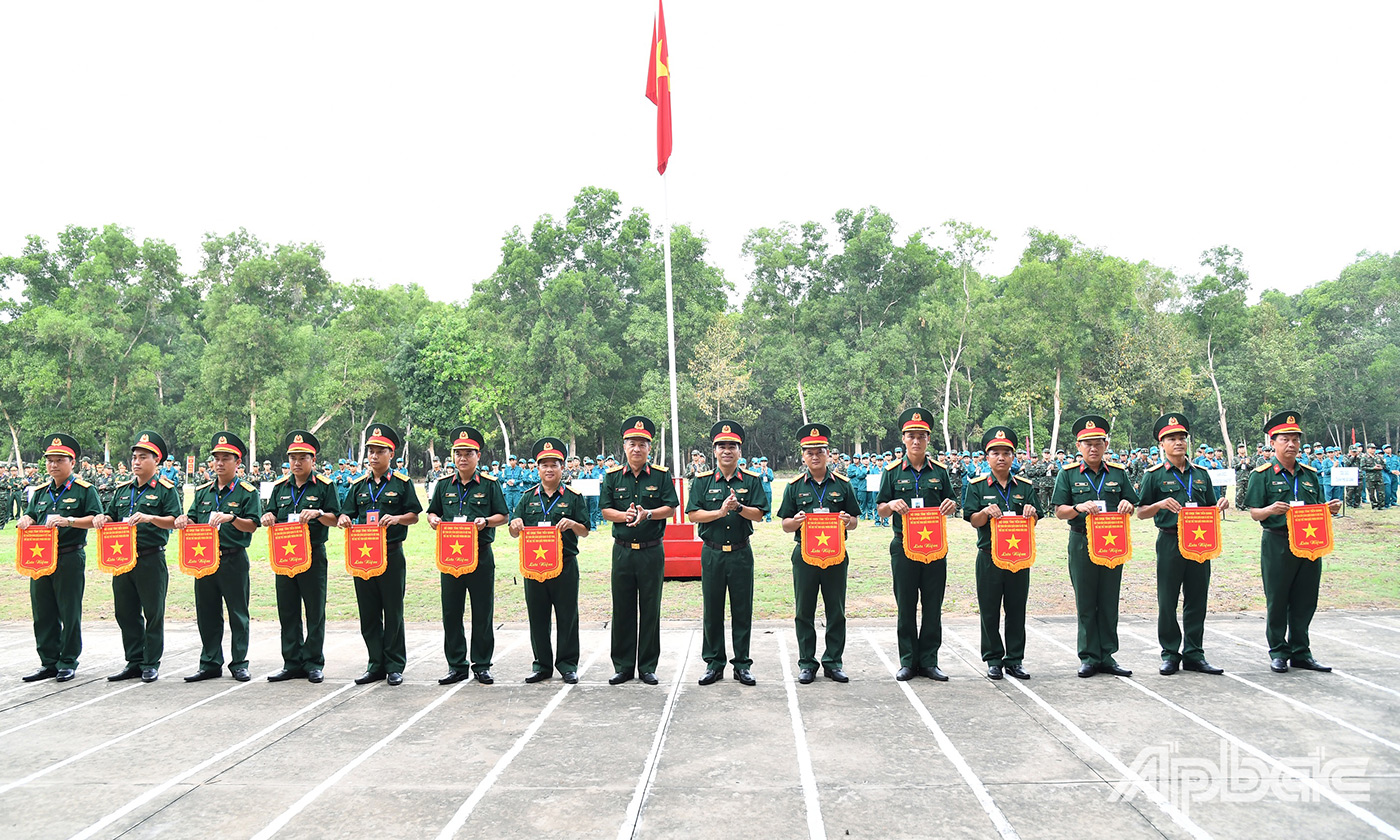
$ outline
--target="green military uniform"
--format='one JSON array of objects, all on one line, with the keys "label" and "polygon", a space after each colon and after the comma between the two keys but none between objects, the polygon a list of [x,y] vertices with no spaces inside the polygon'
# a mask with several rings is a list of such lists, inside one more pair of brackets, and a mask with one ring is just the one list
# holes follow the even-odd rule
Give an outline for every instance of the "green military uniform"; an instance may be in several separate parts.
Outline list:
[{"label": "green military uniform", "polygon": [[[1078,625],[1078,653],[1081,663],[1080,676],[1092,676],[1095,672],[1118,673],[1122,670],[1113,658],[1119,647],[1117,627],[1122,574],[1122,566],[1109,568],[1095,564],[1089,559],[1086,531],[1088,515],[1078,512],[1069,522],[1068,565],[1075,596]],[[1102,501],[1105,512],[1115,512],[1123,499],[1136,506],[1139,499],[1122,464],[1103,460],[1098,471],[1090,470],[1084,462],[1060,470],[1052,496],[1053,506],[1074,506],[1091,501]],[[1097,415],[1087,415],[1075,421],[1072,430],[1078,441],[1107,439],[1108,421]]]},{"label": "green military uniform", "polygon": [[4,529],[14,514],[17,494],[21,492],[18,483],[2,472],[0,472],[0,529]]},{"label": "green military uniform", "polygon": [[[647,684],[655,684],[661,649],[660,620],[665,558],[663,543],[668,516],[657,517],[649,514],[634,525],[613,522],[612,533],[611,591],[612,596],[611,657],[615,672],[609,683],[619,684],[631,678],[635,669]],[[628,464],[615,466],[603,474],[598,503],[601,509],[626,512],[635,505],[647,511],[679,507],[679,499],[670,472],[665,468],[647,462],[637,471]],[[622,423],[622,440],[637,439],[650,442],[656,433],[655,424],[648,418],[633,415]]]},{"label": "green military uniform", "polygon": [[[495,682],[490,673],[494,651],[494,601],[495,571],[493,545],[496,528],[481,522],[477,532],[477,566],[474,571],[457,576],[440,572],[442,619],[444,631],[444,651],[449,671],[439,684],[452,684],[473,673],[484,685]],[[464,482],[455,468],[449,476],[439,476],[426,512],[448,522],[476,522],[499,516],[502,523],[509,515],[503,491],[496,480],[477,466]],[[451,431],[451,449],[480,453],[483,434],[471,426],[459,426]],[[468,598],[472,604],[470,658],[463,620]]]},{"label": "green military uniform", "polygon": [[[268,676],[269,681],[275,682],[305,676],[312,682],[321,682],[323,678],[328,566],[326,547],[330,527],[319,520],[322,515],[338,516],[340,512],[338,495],[329,479],[313,470],[304,483],[299,483],[294,473],[275,480],[263,513],[271,514],[276,522],[299,521],[301,511],[311,510],[321,512],[307,524],[312,559],[310,567],[295,575],[273,574],[279,622],[283,666],[280,672]],[[319,439],[308,430],[294,430],[285,437],[284,446],[290,459],[293,455],[317,455],[320,449]]]},{"label": "green military uniform", "polygon": [[[114,617],[120,629],[127,665],[126,669],[108,678],[126,678],[139,675],[147,683],[157,678],[163,654],[163,624],[169,580],[165,551],[170,531],[153,523],[143,522],[135,526],[137,560],[133,569],[112,578]],[[105,508],[106,515],[114,521],[127,521],[137,513],[156,517],[177,517],[181,514],[182,500],[170,480],[159,478],[153,473],[150,481],[142,482],[135,476],[117,486],[115,495]],[[132,449],[153,453],[158,463],[167,448],[163,437],[150,429],[137,433]]]},{"label": "green military uniform", "polygon": [[[248,607],[250,594],[248,549],[253,534],[237,529],[233,520],[218,526],[220,564],[214,573],[195,579],[194,588],[197,625],[202,644],[199,670],[185,679],[192,682],[219,676],[223,662],[222,644],[224,625],[223,610],[227,607],[230,636],[230,654],[228,666],[235,679],[248,681],[249,612]],[[258,523],[261,516],[261,503],[257,486],[247,481],[235,480],[225,488],[217,480],[196,488],[186,515],[195,523],[206,524],[212,513],[226,513]],[[221,432],[213,436],[211,454],[231,454],[241,459],[247,451],[244,443],[233,433]]]},{"label": "green military uniform", "polygon": [[[897,610],[896,632],[901,666],[896,678],[907,680],[917,673],[939,680],[947,680],[938,666],[938,653],[941,646],[941,610],[946,588],[947,558],[927,563],[911,560],[903,549],[903,516],[896,512],[893,516],[894,535],[890,547],[893,589]],[[903,500],[911,506],[940,507],[945,500],[957,501],[954,496],[962,489],[953,487],[946,465],[926,454],[922,465],[916,470],[907,456],[899,457],[887,467],[882,476],[876,505],[886,505],[895,500]],[[905,411],[899,419],[899,433],[929,433],[932,414],[920,406]],[[920,605],[923,609],[922,627],[919,623]]]},{"label": "green military uniform", "polygon": [[[381,574],[368,579],[354,578],[361,634],[367,649],[368,658],[366,670],[356,681],[363,685],[388,677],[390,684],[400,684],[406,663],[404,600],[406,589],[406,561],[402,547],[409,527],[403,523],[386,526],[387,569]],[[378,478],[369,470],[352,483],[341,507],[341,514],[357,524],[366,524],[374,518],[422,513],[422,507],[410,477],[402,471],[390,470]],[[395,451],[401,440],[396,430],[386,424],[376,423],[367,428],[366,445]]]},{"label": "green military uniform", "polygon": [[[846,636],[845,603],[849,565],[849,555],[822,569],[803,560],[800,528],[794,535],[795,546],[791,557],[795,605],[795,631],[798,643],[799,682],[810,683],[819,664],[828,677],[839,682],[848,681],[844,671],[843,658]],[[861,515],[858,493],[846,475],[827,469],[819,482],[814,480],[810,470],[786,486],[777,515],[782,520],[792,519],[800,513],[824,512],[845,513],[853,517],[846,530],[855,529]],[[797,436],[802,450],[819,449],[823,458],[831,436],[831,429],[822,423],[801,426]],[[826,622],[825,647],[820,662],[816,657],[817,636],[815,622],[817,599],[820,593],[824,605]]]},{"label": "green military uniform", "polygon": [[[982,660],[988,665],[988,677],[1000,680],[1003,670],[1021,679],[1030,677],[1023,669],[1026,637],[1025,623],[1030,581],[1030,569],[1007,570],[997,566],[992,559],[992,521],[990,517],[977,530],[977,551],[975,574],[979,611]],[[1003,516],[1023,516],[1027,504],[1034,509],[1037,522],[1044,514],[1032,479],[1019,475],[1008,475],[1005,485],[989,472],[973,479],[963,490],[962,517],[970,523],[973,516],[992,506],[998,508]],[[990,455],[993,447],[1017,448],[1018,438],[1014,431],[1006,427],[993,427],[984,434],[981,448]],[[1005,614],[1005,642],[1000,631],[1002,610]]]},{"label": "green military uniform", "polygon": [[[50,574],[30,581],[29,587],[36,647],[41,663],[41,669],[23,678],[26,682],[55,677],[61,682],[74,677],[82,647],[81,621],[87,529],[73,526],[69,520],[93,516],[101,512],[96,492],[91,483],[71,473],[66,481],[57,484],[52,477],[36,491],[24,512],[36,525],[45,526],[49,516],[65,517],[65,525],[58,530],[56,570]],[[80,449],[76,439],[64,433],[47,435],[44,454],[79,458]]]},{"label": "green military uniform", "polygon": [[[726,660],[724,613],[726,594],[730,602],[732,629],[734,678],[746,685],[752,685],[750,649],[753,601],[754,560],[750,540],[753,530],[753,521],[742,516],[744,508],[756,509],[765,516],[771,509],[759,472],[738,468],[728,478],[717,468],[699,473],[692,482],[686,512],[719,511],[732,494],[740,506],[713,521],[698,523],[697,531],[702,542],[701,561],[703,629],[702,656],[708,668],[701,684],[711,684],[722,676]],[[727,443],[742,447],[744,428],[734,421],[721,420],[711,428],[711,437],[716,446]]]},{"label": "green military uniform", "polygon": [[[560,574],[546,581],[524,580],[524,590],[534,662],[527,683],[536,683],[550,677],[556,668],[570,684],[576,682],[580,649],[578,612],[579,575],[578,562],[578,534],[571,528],[562,532],[563,568]],[[557,526],[561,520],[568,519],[588,529],[590,524],[584,497],[567,488],[561,480],[554,493],[546,495],[542,482],[532,487],[519,501],[512,516],[529,528],[545,522]],[[563,442],[557,438],[547,437],[536,441],[533,450],[534,460],[558,459],[561,470],[565,459]],[[558,627],[557,649],[551,643],[551,610]]]},{"label": "green military uniform", "polygon": [[1361,473],[1368,499],[1373,510],[1377,510],[1385,507],[1385,463],[1384,458],[1376,453],[1376,446],[1373,442],[1366,446],[1366,452],[1360,458]]},{"label": "green military uniform", "polygon": [[[1180,667],[1210,673],[1221,672],[1205,661],[1203,646],[1204,630],[1211,573],[1211,561],[1188,560],[1180,554],[1178,536],[1178,513],[1162,507],[1152,517],[1158,532],[1156,540],[1158,620],[1157,629],[1162,659],[1161,674],[1170,675]],[[1208,471],[1184,457],[1184,469],[1178,470],[1168,459],[1156,464],[1145,472],[1140,492],[1140,504],[1144,509],[1172,498],[1184,506],[1214,507],[1216,502]],[[1189,435],[1190,421],[1182,414],[1168,414],[1158,418],[1153,426],[1158,442],[1171,435]],[[1177,603],[1182,602],[1182,623],[1177,622]]]},{"label": "green military uniform", "polygon": [[[1294,555],[1289,547],[1286,514],[1275,514],[1261,520],[1261,570],[1266,602],[1266,638],[1269,645],[1272,670],[1283,673],[1290,665],[1315,670],[1331,670],[1315,661],[1310,648],[1309,627],[1317,605],[1322,563]],[[1324,503],[1320,478],[1315,469],[1297,462],[1290,472],[1276,456],[1250,473],[1246,504],[1249,510],[1265,508],[1279,501],[1304,504]],[[1271,418],[1265,425],[1265,433],[1272,439],[1279,435],[1302,434],[1298,411],[1285,411]]]},{"label": "green military uniform", "polygon": [[[1353,467],[1359,470],[1359,479],[1357,484],[1347,487],[1345,493],[1346,504],[1352,508],[1359,509],[1363,503],[1366,477],[1363,464],[1364,456],[1361,451],[1359,444],[1353,444],[1350,451],[1344,460],[1344,466]],[[1256,464],[1256,468],[1267,463],[1267,459],[1262,463]]]}]

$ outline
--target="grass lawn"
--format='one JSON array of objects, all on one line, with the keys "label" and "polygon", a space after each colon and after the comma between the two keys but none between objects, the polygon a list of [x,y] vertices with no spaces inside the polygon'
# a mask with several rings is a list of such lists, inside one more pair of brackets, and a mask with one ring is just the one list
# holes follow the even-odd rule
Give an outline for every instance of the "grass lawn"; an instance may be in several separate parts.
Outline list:
[{"label": "grass lawn", "polygon": [[[1334,520],[1337,550],[1324,559],[1320,608],[1400,608],[1400,511],[1348,510],[1346,518]],[[1226,553],[1213,561],[1210,607],[1213,612],[1264,608],[1259,568],[1259,525],[1232,510],[1225,521]],[[851,563],[848,588],[848,615],[856,619],[894,616],[888,550],[893,531],[864,522],[847,537]],[[791,554],[794,542],[775,522],[758,524],[753,541],[756,556],[754,618],[780,619],[792,616]],[[1067,524],[1048,519],[1037,527],[1038,560],[1032,573],[1029,612],[1035,615],[1073,614],[1075,605],[1066,567]],[[409,562],[406,607],[407,621],[440,621],[439,574],[434,567],[432,531],[422,522],[411,529],[405,552]],[[601,530],[580,541],[581,617],[584,621],[607,621],[610,613],[609,570],[612,543],[606,521]],[[1133,521],[1134,558],[1125,566],[1121,609],[1128,614],[1156,612],[1154,543],[1156,533],[1151,521]],[[958,521],[951,525],[948,586],[944,609],[948,614],[975,614],[975,534],[971,526]],[[526,621],[514,541],[503,528],[497,530],[496,620]],[[333,530],[328,547],[330,562],[329,620],[349,620],[358,617],[351,578],[343,568],[341,532]],[[254,535],[252,550],[251,612],[254,619],[277,620],[272,573],[268,570],[266,538],[261,530]],[[664,619],[699,619],[702,610],[699,580],[667,581],[662,605]],[[12,561],[0,575],[0,620],[29,620],[28,580],[14,571]],[[112,597],[108,577],[88,563],[84,618],[111,619]],[[167,614],[174,621],[194,619],[192,580],[172,568]],[[774,486],[774,495],[781,499],[782,481]]]}]

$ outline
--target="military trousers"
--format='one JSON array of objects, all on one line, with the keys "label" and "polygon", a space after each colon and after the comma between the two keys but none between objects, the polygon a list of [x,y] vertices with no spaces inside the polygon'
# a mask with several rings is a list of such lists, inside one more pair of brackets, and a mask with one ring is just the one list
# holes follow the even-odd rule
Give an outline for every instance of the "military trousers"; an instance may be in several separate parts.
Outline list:
[{"label": "military trousers", "polygon": [[[846,622],[845,605],[849,564],[848,557],[833,565],[823,568],[810,565],[802,559],[801,545],[794,547],[792,558],[795,610],[795,631],[798,644],[798,668],[815,670],[819,666],[834,670],[843,668],[843,657],[846,640]],[[815,618],[818,595],[822,598],[826,625],[824,650],[819,663],[816,656],[817,638]]]},{"label": "military trousers", "polygon": [[[323,670],[325,665],[324,650],[326,613],[328,562],[324,543],[311,547],[311,566],[295,576],[273,575],[279,622],[283,668],[290,671]],[[305,617],[305,629],[303,634],[303,610]]]},{"label": "military trousers", "polygon": [[633,550],[628,543],[613,541],[611,572],[612,619],[611,630],[611,661],[617,673],[656,673],[660,658],[660,623],[662,591],[664,582],[664,547],[659,545]]},{"label": "military trousers", "polygon": [[1261,570],[1266,602],[1266,636],[1271,658],[1300,659],[1312,658],[1309,635],[1309,626],[1317,607],[1322,562],[1299,557],[1290,552],[1286,533],[1264,530],[1261,537]]},{"label": "military trousers", "polygon": [[[525,578],[523,589],[529,623],[530,637],[534,660],[531,671],[549,673],[555,668],[561,673],[577,672],[580,653],[580,638],[578,612],[578,602],[580,575],[576,558],[566,558],[562,570],[558,576],[542,582]],[[557,645],[553,644],[554,629],[551,625],[551,613],[557,628]]]},{"label": "military trousers", "polygon": [[194,580],[194,594],[197,625],[202,645],[199,667],[201,671],[221,669],[224,662],[222,647],[224,628],[224,610],[226,606],[230,638],[230,653],[228,664],[230,671],[248,667],[247,653],[249,645],[249,561],[246,549],[235,546],[220,550],[219,568],[213,573]]},{"label": "military trousers", "polygon": [[1385,483],[1384,506],[1387,507],[1394,506],[1397,501],[1397,477],[1388,472],[1385,475]]},{"label": "military trousers", "polygon": [[1369,474],[1366,478],[1366,487],[1367,493],[1372,509],[1378,509],[1384,506],[1385,495],[1384,482],[1381,477]]},{"label": "military trousers", "polygon": [[[893,589],[897,609],[896,632],[901,667],[933,668],[938,666],[938,655],[942,640],[941,611],[946,590],[947,568],[946,559],[925,563],[912,560],[904,553],[902,539],[897,537],[890,546]],[[918,619],[922,607],[922,624]]]},{"label": "military trousers", "polygon": [[754,561],[751,547],[746,544],[726,552],[705,544],[701,551],[702,591],[702,656],[709,670],[723,671],[727,656],[724,631],[724,612],[727,595],[730,605],[733,657],[727,660],[737,669],[751,669],[750,648],[753,605]]},{"label": "military trousers", "polygon": [[4,527],[12,517],[16,502],[14,495],[10,491],[6,491],[0,494],[0,528]]},{"label": "military trousers", "polygon": [[[1012,571],[996,567],[989,552],[979,550],[976,557],[975,574],[979,613],[982,660],[990,665],[1021,665],[1024,660],[1026,637],[1026,617],[1030,578],[1030,568]],[[1001,633],[1001,618],[1003,610],[1005,614],[1005,642]]]},{"label": "military trousers", "polygon": [[371,673],[402,673],[406,665],[406,646],[404,616],[404,599],[406,587],[406,565],[402,541],[387,544],[387,568],[382,574],[368,579],[353,578],[359,614],[360,631],[368,653],[366,670]]},{"label": "military trousers", "polygon": [[47,668],[76,669],[82,648],[81,627],[82,601],[85,589],[85,553],[83,549],[60,554],[57,558],[57,568],[53,573],[30,581],[29,587],[36,648],[42,665]]},{"label": "military trousers", "polygon": [[163,628],[169,577],[169,572],[163,547],[139,554],[135,567],[126,573],[112,577],[113,605],[114,618],[119,627],[128,666],[159,669],[162,660],[164,639]]},{"label": "military trousers", "polygon": [[[1198,562],[1186,559],[1179,552],[1177,530],[1159,529],[1156,541],[1156,573],[1158,612],[1157,631],[1163,662],[1200,661],[1204,660],[1203,639],[1211,574],[1211,561]],[[1182,604],[1182,622],[1177,624],[1177,602]]]},{"label": "military trousers", "polygon": [[[449,670],[465,672],[470,668],[474,673],[491,669],[494,650],[494,602],[495,568],[492,544],[478,540],[478,567],[472,572],[458,576],[440,572],[442,619],[444,634],[444,653]],[[471,607],[471,627],[470,650],[465,629],[464,616],[468,599]]]},{"label": "military trousers", "polygon": [[1113,655],[1119,650],[1118,623],[1122,567],[1109,568],[1095,564],[1089,559],[1086,534],[1071,530],[1068,539],[1068,567],[1075,597],[1078,626],[1078,655],[1082,663],[1098,666],[1109,666],[1117,664]]}]

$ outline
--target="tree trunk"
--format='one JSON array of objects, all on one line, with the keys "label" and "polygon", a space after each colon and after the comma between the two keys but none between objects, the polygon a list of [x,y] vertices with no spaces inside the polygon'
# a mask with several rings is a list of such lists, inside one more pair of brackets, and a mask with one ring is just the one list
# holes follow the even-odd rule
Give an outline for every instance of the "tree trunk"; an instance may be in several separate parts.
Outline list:
[{"label": "tree trunk", "polygon": [[7,410],[0,407],[0,412],[3,416],[9,428],[11,436],[13,448],[15,464],[23,470],[24,461],[23,461],[17,429],[10,417]]},{"label": "tree trunk", "polygon": [[1056,373],[1055,388],[1053,398],[1053,420],[1049,447],[1053,452],[1058,451],[1058,438],[1061,420],[1061,369],[1057,366]]},{"label": "tree trunk", "polygon": [[[804,426],[809,423],[805,401],[805,397],[800,377],[797,381],[797,386],[802,416],[802,422]],[[715,420],[718,421],[718,416]]]},{"label": "tree trunk", "polygon": [[1028,402],[1028,433],[1027,438],[1026,451],[1032,454],[1035,454],[1034,439],[1033,406],[1032,402]]},{"label": "tree trunk", "polygon": [[505,458],[508,460],[511,450],[510,436],[502,417],[497,409],[493,411],[503,435],[503,443]]},{"label": "tree trunk", "polygon": [[308,430],[314,434],[318,433],[321,428],[347,403],[348,400],[342,400],[322,415],[318,419]]},{"label": "tree trunk", "polygon": [[356,462],[364,461],[364,454],[366,437],[366,433],[370,425],[372,425],[377,414],[377,408],[371,414],[366,424],[362,428],[360,436],[360,443],[357,455]]},{"label": "tree trunk", "polygon": [[256,463],[257,457],[256,423],[257,413],[255,395],[255,390],[250,396],[250,421],[248,447],[248,459],[245,463],[251,464]]},{"label": "tree trunk", "polygon": [[1216,399],[1219,416],[1219,422],[1226,453],[1234,453],[1235,449],[1232,443],[1228,428],[1226,413],[1214,369],[1212,340],[1214,335],[1208,335],[1207,346],[1207,353],[1208,371]]}]

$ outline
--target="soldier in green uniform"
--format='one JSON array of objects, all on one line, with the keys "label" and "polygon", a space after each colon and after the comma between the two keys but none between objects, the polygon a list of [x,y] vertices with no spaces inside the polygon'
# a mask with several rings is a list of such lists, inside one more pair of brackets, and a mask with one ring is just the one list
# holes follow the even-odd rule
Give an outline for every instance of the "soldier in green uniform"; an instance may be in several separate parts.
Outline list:
[{"label": "soldier in green uniform", "polygon": [[[1224,510],[1230,508],[1230,500],[1223,495],[1217,502],[1207,469],[1190,463],[1187,456],[1190,421],[1182,413],[1159,416],[1154,425],[1154,433],[1166,458],[1145,471],[1140,492],[1139,519],[1152,518],[1159,532],[1156,541],[1158,617],[1158,635],[1162,658],[1161,675],[1173,675],[1180,669],[1210,674],[1221,674],[1224,670],[1209,664],[1202,649],[1212,562],[1188,560],[1181,555],[1178,542],[1178,514],[1182,508],[1214,506]],[[1177,601],[1182,601],[1182,623],[1177,622]]]},{"label": "soldier in green uniform", "polygon": [[[1029,516],[1036,524],[1043,516],[1033,480],[1022,475],[1011,475],[1011,466],[1018,438],[1014,431],[1004,426],[996,426],[984,432],[981,448],[986,454],[990,472],[972,479],[963,491],[962,516],[977,529],[977,552],[975,572],[980,621],[981,653],[990,679],[999,680],[1006,674],[1025,681],[1030,676],[1023,668],[1026,635],[1025,624],[1031,569],[1008,570],[998,567],[992,560],[992,521],[999,517]],[[999,630],[1003,608],[1005,612],[1005,643]]]},{"label": "soldier in green uniform", "polygon": [[[1354,509],[1359,509],[1363,503],[1365,484],[1365,474],[1362,462],[1364,457],[1362,453],[1360,444],[1352,444],[1344,461],[1344,466],[1358,468],[1358,483],[1347,487],[1345,491],[1346,504]],[[1255,467],[1262,466],[1268,463],[1268,459],[1264,458]]]},{"label": "soldier in green uniform", "polygon": [[[311,551],[311,567],[295,575],[274,574],[274,584],[281,635],[282,669],[266,677],[270,683],[302,678],[318,684],[323,681],[328,562],[325,547],[330,527],[335,525],[340,511],[339,501],[331,480],[315,472],[315,459],[320,449],[319,439],[308,430],[293,430],[283,440],[291,473],[275,481],[261,518],[262,526],[297,521],[307,524]],[[303,610],[305,614],[305,630],[302,622]]]},{"label": "soldier in green uniform", "polygon": [[1078,624],[1078,653],[1081,663],[1077,676],[1090,677],[1099,672],[1131,677],[1131,670],[1119,666],[1113,657],[1119,648],[1117,629],[1122,566],[1111,568],[1094,564],[1089,557],[1086,531],[1087,515],[1097,512],[1132,512],[1139,500],[1122,465],[1103,458],[1108,442],[1108,421],[1100,415],[1081,416],[1071,427],[1083,462],[1060,471],[1052,496],[1058,519],[1069,520],[1068,565],[1075,596]]},{"label": "soldier in green uniform", "polygon": [[[849,565],[848,556],[823,568],[807,563],[803,557],[800,529],[808,513],[836,512],[848,532],[858,526],[861,508],[848,477],[827,468],[827,456],[831,430],[826,424],[814,423],[800,427],[797,436],[806,471],[786,486],[778,514],[783,531],[794,534],[795,546],[792,557],[795,610],[795,631],[798,643],[799,684],[812,684],[819,663],[825,676],[841,684],[850,681],[842,666],[846,638],[845,600]],[[825,646],[820,663],[816,656],[817,635],[815,621],[818,594],[823,600],[826,621]]]},{"label": "soldier in green uniform", "polygon": [[[428,525],[435,531],[441,522],[471,522],[477,526],[477,568],[471,572],[456,576],[440,572],[442,619],[444,630],[444,651],[449,671],[437,682],[441,685],[455,684],[474,674],[478,682],[487,686],[495,683],[490,671],[494,649],[494,602],[495,566],[492,546],[496,528],[506,522],[509,515],[503,491],[496,479],[479,469],[483,436],[480,430],[464,425],[452,429],[450,453],[454,469],[450,476],[439,477],[427,508]],[[469,651],[463,620],[468,598],[471,604],[471,639]]]},{"label": "soldier in green uniform", "polygon": [[114,497],[94,522],[94,527],[101,528],[110,521],[135,523],[136,545],[136,564],[133,569],[112,578],[114,617],[120,629],[126,658],[126,668],[106,678],[112,682],[139,677],[147,683],[157,680],[163,652],[163,624],[169,575],[165,557],[165,547],[182,507],[180,495],[171,482],[157,475],[158,464],[168,448],[162,436],[151,430],[139,431],[130,451],[134,476],[116,487]]},{"label": "soldier in green uniform", "polygon": [[366,670],[354,682],[362,685],[384,680],[394,686],[402,684],[406,658],[404,599],[406,588],[406,561],[403,549],[408,527],[416,523],[422,510],[414,485],[406,473],[391,469],[394,454],[401,441],[398,432],[387,424],[376,423],[367,428],[365,451],[368,470],[352,484],[342,505],[337,525],[347,529],[353,524],[376,524],[386,529],[387,569],[381,574],[368,579],[354,578],[361,633],[369,655]]},{"label": "soldier in green uniform", "polygon": [[1230,463],[1230,467],[1235,471],[1235,492],[1234,507],[1239,510],[1244,510],[1244,502],[1247,486],[1247,477],[1252,467],[1252,463],[1249,458],[1247,445],[1242,443],[1237,446],[1236,453]]},{"label": "soldier in green uniform", "polygon": [[[524,580],[524,590],[534,662],[525,683],[537,683],[549,679],[557,667],[565,683],[576,684],[580,646],[578,612],[579,572],[577,559],[579,538],[587,536],[589,529],[587,506],[584,497],[567,488],[561,481],[565,459],[563,442],[558,437],[544,437],[535,442],[532,452],[539,479],[518,502],[509,525],[511,536],[517,538],[526,526],[551,525],[561,531],[563,550],[563,568],[559,575],[545,581]],[[558,628],[557,647],[551,644],[551,611]]]},{"label": "soldier in green uniform", "polygon": [[626,462],[607,471],[602,477],[599,500],[601,517],[612,523],[611,591],[612,595],[611,656],[615,672],[608,682],[614,686],[631,680],[635,671],[646,685],[657,685],[656,671],[660,656],[660,615],[665,563],[663,543],[666,525],[680,503],[669,470],[648,462],[656,426],[648,417],[632,416],[623,421],[621,431]]},{"label": "soldier in green uniform", "polygon": [[202,648],[199,670],[183,679],[188,683],[220,677],[223,663],[222,643],[224,628],[223,610],[227,607],[231,641],[228,666],[233,677],[240,682],[249,680],[247,653],[249,642],[249,599],[250,595],[248,547],[261,518],[261,504],[257,485],[236,479],[237,469],[247,448],[239,437],[229,432],[218,432],[212,438],[211,452],[215,460],[215,481],[195,488],[193,499],[186,513],[175,520],[175,528],[182,529],[191,523],[210,524],[218,527],[220,557],[217,571],[194,581],[196,617]]},{"label": "soldier in green uniform", "polygon": [[734,678],[747,687],[757,684],[751,672],[750,644],[753,601],[754,561],[750,540],[754,524],[770,512],[770,504],[759,473],[738,467],[745,431],[739,423],[722,419],[710,429],[717,468],[699,473],[693,481],[685,512],[696,525],[702,543],[701,556],[703,629],[702,656],[708,667],[698,684],[711,685],[722,677],[725,668],[724,609],[727,593],[731,610]]},{"label": "soldier in green uniform", "polygon": [[[901,664],[894,678],[905,682],[918,674],[941,682],[948,679],[938,666],[938,654],[941,644],[941,610],[946,588],[947,559],[924,563],[908,558],[903,549],[903,518],[911,508],[937,506],[945,516],[951,516],[959,504],[953,495],[962,489],[953,487],[947,466],[927,455],[932,413],[921,407],[913,407],[902,413],[897,423],[907,454],[897,447],[895,459],[883,473],[877,500],[877,512],[883,518],[893,515],[894,533],[890,548],[893,589],[897,610],[896,632]],[[919,622],[919,608],[923,610],[921,628]]]},{"label": "soldier in green uniform", "polygon": [[1261,567],[1266,603],[1266,638],[1270,647],[1271,671],[1285,673],[1290,666],[1318,671],[1332,670],[1312,657],[1309,640],[1309,625],[1316,610],[1322,563],[1294,555],[1289,546],[1286,517],[1289,507],[1294,505],[1327,503],[1333,514],[1340,510],[1340,503],[1323,499],[1320,478],[1315,470],[1297,461],[1302,437],[1299,412],[1290,410],[1274,415],[1263,428],[1272,441],[1275,456],[1250,474],[1246,501],[1251,517],[1261,523]]},{"label": "soldier in green uniform", "polygon": [[1385,465],[1384,458],[1377,453],[1377,447],[1374,441],[1366,444],[1365,454],[1360,456],[1361,475],[1365,485],[1366,493],[1372,509],[1377,511],[1385,506]]},{"label": "soldier in green uniform", "polygon": [[4,528],[13,517],[16,503],[16,494],[20,492],[15,481],[11,477],[11,475],[0,468],[0,529]]},{"label": "soldier in green uniform", "polygon": [[89,482],[74,473],[74,463],[81,453],[78,442],[70,435],[61,432],[47,435],[44,450],[45,468],[49,478],[33,495],[16,526],[22,530],[36,525],[59,528],[55,572],[30,581],[29,587],[36,646],[41,662],[41,668],[21,678],[27,683],[53,678],[65,682],[74,679],[82,647],[81,616],[87,531],[101,510],[95,489]]}]

